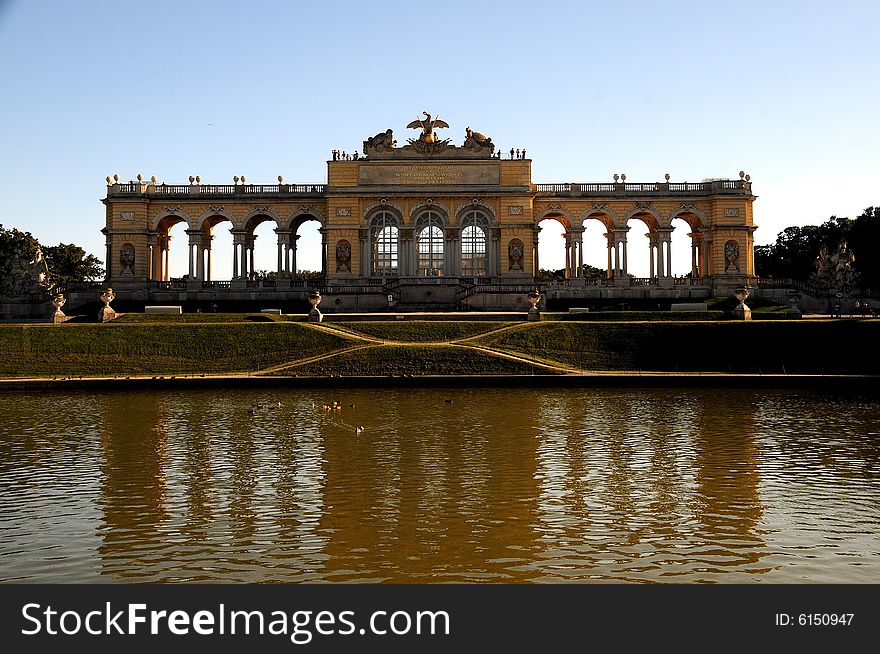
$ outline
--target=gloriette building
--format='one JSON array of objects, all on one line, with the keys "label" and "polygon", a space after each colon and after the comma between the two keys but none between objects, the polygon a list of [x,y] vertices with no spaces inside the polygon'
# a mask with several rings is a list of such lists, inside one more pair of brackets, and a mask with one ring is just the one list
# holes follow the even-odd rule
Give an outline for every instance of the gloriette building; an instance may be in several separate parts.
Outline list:
[{"label": "gloriette building", "polygon": [[[418,308],[513,308],[527,306],[524,295],[537,285],[539,221],[558,220],[565,229],[565,281],[543,287],[548,300],[563,305],[613,298],[696,299],[729,294],[738,286],[754,283],[752,189],[749,177],[692,183],[627,181],[624,175],[606,183],[532,184],[531,163],[524,150],[498,151],[491,138],[467,128],[458,144],[445,137],[449,124],[426,113],[407,127],[418,130],[400,147],[391,128],[365,140],[362,154],[333,153],[327,164],[327,183],[294,183],[254,184],[240,177],[231,184],[208,184],[195,177],[183,184],[160,183],[155,179],[126,182],[108,178],[106,213],[107,283],[114,287],[120,302],[184,304],[192,310],[209,305],[255,309],[275,306],[293,311],[307,307],[305,296],[317,286],[326,299],[321,308],[343,311]],[[322,278],[303,280],[297,274],[297,229],[308,220],[320,223]],[[605,273],[598,278],[584,276],[582,241],[585,224],[603,224],[608,245]],[[275,279],[254,278],[254,228],[268,220],[278,238]],[[170,228],[184,222],[188,241],[172,245],[189,249],[189,271],[183,280],[169,278]],[[671,235],[674,229],[687,229],[691,250],[691,274],[675,279],[671,272]],[[233,237],[232,252],[212,249],[215,230],[227,222]],[[232,258],[233,279],[221,280],[212,277],[212,263],[219,257]],[[649,277],[633,278],[627,268],[634,256],[650,257]],[[648,240],[635,243],[626,237],[632,220],[644,221],[648,228]]]}]

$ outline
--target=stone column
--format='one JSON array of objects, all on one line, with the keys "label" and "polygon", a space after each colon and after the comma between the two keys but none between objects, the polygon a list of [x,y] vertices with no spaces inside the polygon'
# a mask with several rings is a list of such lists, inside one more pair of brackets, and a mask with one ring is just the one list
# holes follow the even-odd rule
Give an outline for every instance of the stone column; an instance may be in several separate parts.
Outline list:
[{"label": "stone column", "polygon": [[486,265],[485,274],[488,276],[498,276],[502,273],[501,266],[502,257],[501,252],[501,232],[500,228],[488,227],[484,233],[487,237],[486,248]]},{"label": "stone column", "polygon": [[203,279],[203,265],[202,232],[199,230],[185,230],[188,236],[189,258],[189,278],[192,280],[199,280]]},{"label": "stone column", "polygon": [[564,275],[564,279],[570,279],[571,275],[571,241],[570,234],[566,233],[564,236],[565,241],[564,244],[565,254]]},{"label": "stone column", "polygon": [[614,241],[615,259],[615,286],[629,286],[628,273],[627,232],[628,228],[621,229],[615,229],[613,237]]},{"label": "stone column", "polygon": [[158,233],[150,236],[150,257],[150,280],[159,281],[162,279],[161,274],[161,237]]},{"label": "stone column", "polygon": [[254,253],[256,234],[249,234],[246,243],[248,267],[248,273],[247,278],[250,279],[254,277],[256,272],[255,267],[255,260]]},{"label": "stone column", "polygon": [[444,258],[446,262],[445,276],[451,276],[456,277],[461,274],[461,251],[460,230],[456,227],[450,227],[445,230],[444,249]]},{"label": "stone column", "polygon": [[169,253],[171,236],[167,236],[163,239],[162,246],[162,261],[163,281],[170,281],[169,268]]},{"label": "stone column", "polygon": [[277,254],[276,273],[276,277],[281,277],[285,271],[284,267],[285,259],[285,251],[284,253],[285,246],[280,237],[278,237],[277,242]]},{"label": "stone column", "polygon": [[361,277],[368,277],[370,274],[370,252],[369,229],[363,228],[358,231],[359,255],[359,269]]},{"label": "stone column", "polygon": [[580,278],[583,277],[583,239],[584,229],[582,228],[575,232],[577,252],[576,269],[576,277]]},{"label": "stone column", "polygon": [[233,280],[246,279],[246,265],[245,248],[246,232],[238,230],[232,230],[233,242],[233,271],[232,276]]},{"label": "stone column", "polygon": [[203,237],[203,247],[206,254],[206,260],[204,274],[204,279],[207,281],[212,281],[212,242],[215,237],[211,234]]},{"label": "stone column", "polygon": [[703,256],[703,243],[702,232],[698,231],[695,231],[688,234],[691,238],[692,250],[692,275],[695,279],[701,277],[703,273],[703,266],[702,262]]},{"label": "stone column", "polygon": [[672,228],[667,228],[658,229],[658,237],[659,251],[662,256],[662,262],[658,257],[659,282],[661,286],[673,286],[673,281],[671,267],[671,236]]},{"label": "stone column", "polygon": [[414,248],[415,248],[413,228],[400,228],[398,232],[398,277],[407,277],[415,275],[415,265]]},{"label": "stone column", "polygon": [[613,267],[613,262],[612,251],[614,247],[614,238],[613,231],[607,230],[605,234],[607,245],[607,257],[606,278],[611,279],[613,278],[615,271]]},{"label": "stone column", "polygon": [[542,228],[536,225],[534,232],[533,245],[533,276],[537,278],[540,270],[539,253],[538,247],[539,239],[539,234]]},{"label": "stone column", "polygon": [[655,260],[657,244],[657,236],[655,232],[647,234],[649,241],[649,283],[653,283],[655,276]]},{"label": "stone column", "polygon": [[322,239],[321,252],[321,271],[324,276],[329,275],[328,258],[328,236],[326,227],[321,227],[319,230]]}]

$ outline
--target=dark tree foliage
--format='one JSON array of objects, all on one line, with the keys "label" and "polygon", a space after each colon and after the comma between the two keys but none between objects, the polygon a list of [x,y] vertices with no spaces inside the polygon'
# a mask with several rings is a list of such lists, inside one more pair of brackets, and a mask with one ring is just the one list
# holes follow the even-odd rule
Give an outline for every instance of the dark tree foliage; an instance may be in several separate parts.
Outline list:
[{"label": "dark tree foliage", "polygon": [[[554,281],[560,281],[564,280],[564,269],[552,270],[540,269],[537,278],[538,281],[544,283],[550,283]],[[587,264],[583,264],[582,276],[588,279],[591,279],[599,277],[604,278],[606,275],[606,271]]]},{"label": "dark tree foliage", "polygon": [[869,207],[855,219],[832,217],[822,224],[785,228],[778,236],[774,244],[755,247],[755,263],[757,274],[762,277],[789,278],[806,281],[814,270],[814,263],[823,244],[833,253],[841,240],[847,240],[850,249],[854,252],[856,259],[854,267],[860,274],[859,285],[863,288],[880,289],[880,262],[874,254],[880,244],[880,207]]},{"label": "dark tree foliage", "polygon": [[0,293],[14,292],[11,290],[18,287],[21,272],[20,260],[30,261],[39,247],[38,241],[28,232],[22,232],[15,228],[6,229],[0,223]]},{"label": "dark tree foliage", "polygon": [[82,248],[73,244],[61,244],[50,247],[42,247],[35,237],[28,232],[23,232],[15,228],[7,229],[0,223],[0,279],[9,270],[15,257],[32,258],[39,247],[41,249],[48,268],[50,284],[54,287],[60,287],[69,282],[91,281],[103,278],[104,270],[99,259],[86,253]]},{"label": "dark tree foliage", "polygon": [[61,244],[49,247],[43,249],[51,278],[54,286],[63,286],[69,282],[81,282],[102,279],[105,272],[100,260],[96,257],[86,253],[84,249],[74,244]]},{"label": "dark tree foliage", "polygon": [[0,271],[4,270],[10,258],[14,255],[32,257],[39,246],[38,241],[28,232],[22,232],[15,228],[10,229],[6,229],[0,223]]}]

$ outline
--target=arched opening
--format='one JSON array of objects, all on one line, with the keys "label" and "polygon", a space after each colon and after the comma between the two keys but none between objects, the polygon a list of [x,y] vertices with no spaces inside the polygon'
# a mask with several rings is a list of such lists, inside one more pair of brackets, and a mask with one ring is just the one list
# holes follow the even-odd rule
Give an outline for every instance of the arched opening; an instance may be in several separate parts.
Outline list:
[{"label": "arched opening", "polygon": [[472,277],[485,276],[489,274],[488,249],[488,229],[489,221],[484,213],[477,211],[471,211],[464,215],[461,221],[461,275],[465,277]]},{"label": "arched opening", "polygon": [[[664,245],[663,240],[659,234],[659,222],[656,216],[647,212],[639,212],[628,217],[627,224],[628,229],[626,237],[627,241],[626,273],[640,283],[645,284],[655,283],[656,279],[663,276],[663,264],[668,245]],[[665,248],[664,252],[660,252],[661,248]]]},{"label": "arched opening", "polygon": [[444,236],[442,220],[437,212],[428,211],[419,215],[416,222],[417,277],[430,277],[443,276],[445,271],[444,258]]},{"label": "arched opening", "polygon": [[587,285],[604,285],[612,276],[613,264],[611,260],[612,251],[609,245],[609,234],[613,239],[613,218],[608,214],[594,213],[585,217],[582,223],[581,245],[582,249],[582,269],[580,273]]},{"label": "arched opening", "polygon": [[277,276],[278,271],[277,256],[277,244],[278,240],[276,232],[277,224],[271,216],[264,214],[257,214],[249,219],[245,226],[245,241],[249,244],[251,253],[248,269],[248,279],[252,281],[273,281]]},{"label": "arched opening", "polygon": [[[245,269],[238,267],[228,253],[236,251],[236,244],[231,232],[233,227],[232,221],[226,216],[216,214],[208,217],[203,221],[201,228],[201,251],[196,256],[196,275],[204,281],[220,281],[242,276]],[[222,226],[218,228],[221,223],[229,223]]]},{"label": "arched opening", "polygon": [[673,230],[671,235],[672,251],[672,273],[674,277],[699,279],[705,275],[705,258],[702,225],[702,219],[694,213],[679,213],[672,219],[671,224]]},{"label": "arched opening", "polygon": [[286,262],[282,260],[282,267],[291,272],[293,277],[299,279],[313,280],[323,277],[326,273],[326,246],[322,230],[323,224],[317,216],[310,214],[299,214],[290,223],[289,245],[282,250],[282,259],[286,258]]},{"label": "arched opening", "polygon": [[570,272],[567,260],[567,239],[566,234],[568,230],[567,218],[558,214],[549,214],[537,223],[537,252],[535,269],[537,278],[543,282],[559,281],[569,278]]},{"label": "arched opening", "polygon": [[159,262],[156,261],[156,256],[152,257],[152,279],[162,281],[183,280],[188,279],[189,269],[187,224],[180,216],[169,216],[161,220],[157,229],[159,245]]},{"label": "arched opening", "polygon": [[381,211],[374,216],[371,221],[371,273],[380,276],[397,275],[399,268],[399,221],[395,215],[386,211]]}]

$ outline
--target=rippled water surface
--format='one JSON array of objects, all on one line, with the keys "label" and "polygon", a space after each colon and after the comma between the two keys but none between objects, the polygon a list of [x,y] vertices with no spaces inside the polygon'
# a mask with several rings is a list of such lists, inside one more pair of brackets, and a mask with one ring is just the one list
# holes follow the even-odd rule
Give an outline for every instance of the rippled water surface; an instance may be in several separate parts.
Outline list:
[{"label": "rippled water surface", "polygon": [[[36,582],[162,581],[277,582],[621,581],[646,582],[876,582],[880,577],[880,407],[874,400],[832,398],[804,392],[595,390],[380,390],[0,394],[0,580]],[[335,400],[343,405],[337,412],[321,409]]]}]

